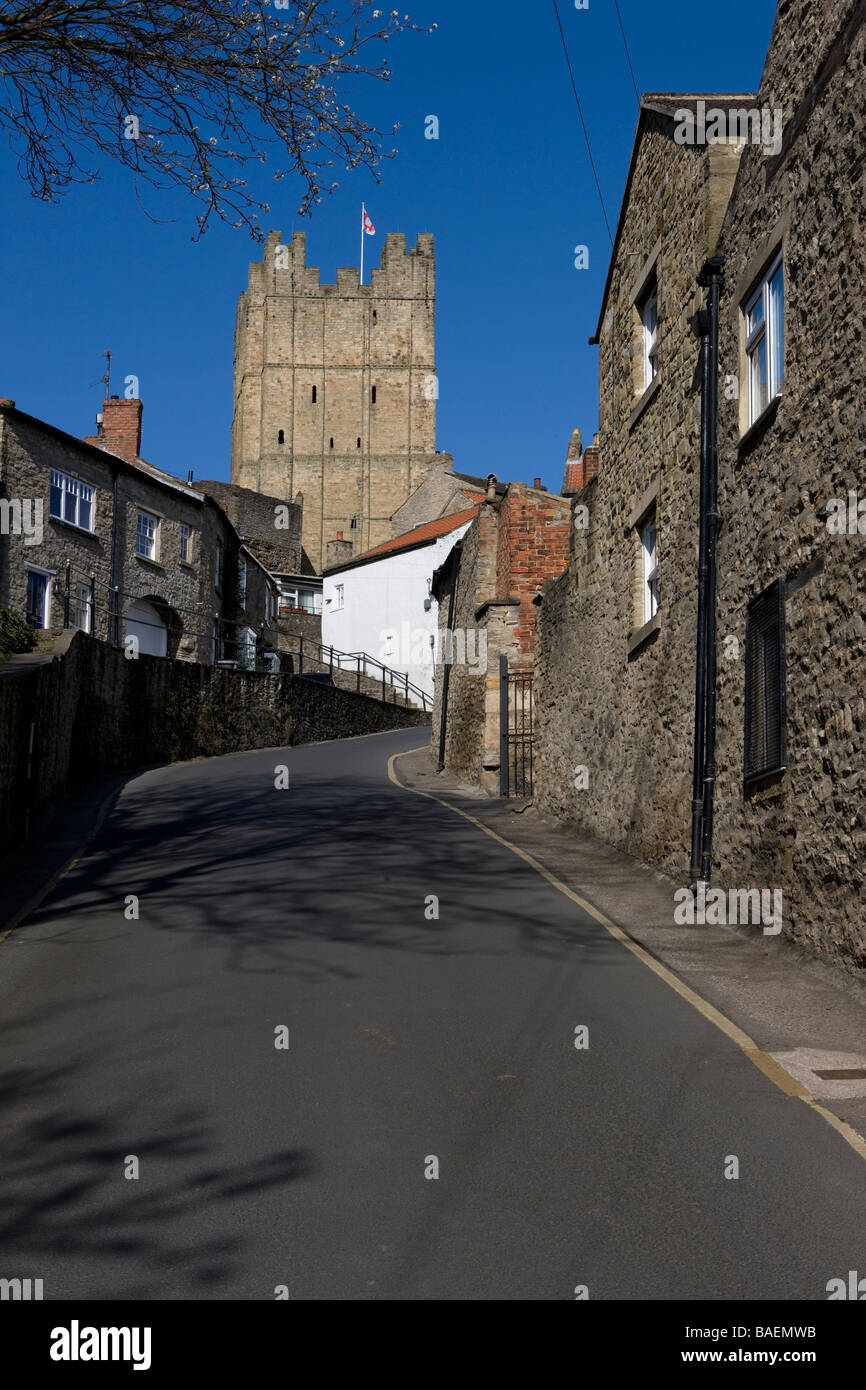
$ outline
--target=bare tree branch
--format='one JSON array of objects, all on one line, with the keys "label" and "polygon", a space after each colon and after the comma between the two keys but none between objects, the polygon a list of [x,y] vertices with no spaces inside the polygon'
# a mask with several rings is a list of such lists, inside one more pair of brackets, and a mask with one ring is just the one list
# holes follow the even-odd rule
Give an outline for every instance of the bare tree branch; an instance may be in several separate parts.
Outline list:
[{"label": "bare tree branch", "polygon": [[271,210],[248,188],[247,165],[269,165],[274,181],[297,175],[302,187],[299,211],[303,216],[339,183],[328,171],[366,167],[378,178],[381,161],[397,152],[381,150],[382,132],[362,120],[342,97],[349,79],[390,80],[391,70],[368,52],[398,33],[419,27],[393,9],[387,16],[367,0],[201,0],[185,6],[150,0],[0,0],[0,123],[34,196],[55,203],[68,185],[97,180],[100,160],[108,157],[130,168],[136,181],[157,188],[183,187],[198,201],[196,240],[214,216],[263,239],[258,216]]}]

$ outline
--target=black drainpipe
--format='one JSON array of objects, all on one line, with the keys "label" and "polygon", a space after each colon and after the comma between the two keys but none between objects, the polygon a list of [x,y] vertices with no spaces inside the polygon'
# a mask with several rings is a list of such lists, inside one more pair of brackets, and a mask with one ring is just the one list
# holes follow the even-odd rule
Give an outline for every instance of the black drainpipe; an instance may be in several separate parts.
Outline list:
[{"label": "black drainpipe", "polygon": [[707,305],[698,314],[698,328],[701,338],[701,431],[698,602],[695,683],[695,728],[690,877],[693,882],[710,882],[714,802],[716,713],[716,544],[718,524],[717,497],[718,347],[719,300],[723,261],[721,257],[712,257],[705,262],[698,277],[698,284],[707,290]]},{"label": "black drainpipe", "polygon": [[[445,761],[447,706],[450,677],[451,657],[453,653],[453,638],[449,638],[453,625],[453,619],[459,570],[458,560],[463,544],[458,541],[449,556],[452,584],[449,600],[449,608],[446,635],[446,649],[440,660],[440,665],[443,669],[438,766],[439,771],[443,770]],[[447,646],[450,640],[452,649]]]}]

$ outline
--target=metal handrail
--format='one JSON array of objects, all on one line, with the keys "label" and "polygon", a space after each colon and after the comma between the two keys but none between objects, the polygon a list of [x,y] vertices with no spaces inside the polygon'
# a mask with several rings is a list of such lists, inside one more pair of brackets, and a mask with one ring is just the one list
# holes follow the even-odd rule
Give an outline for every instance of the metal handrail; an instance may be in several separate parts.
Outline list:
[{"label": "metal handrail", "polygon": [[[345,669],[342,663],[343,658],[356,664],[356,672],[357,678],[356,689],[360,690],[361,662],[365,663],[363,674],[367,675],[366,666],[370,664],[381,669],[382,675],[383,701],[385,697],[386,677],[392,689],[400,688],[407,703],[410,692],[421,701],[423,711],[427,713],[428,701],[432,709],[432,699],[429,694],[408,679],[408,673],[401,673],[384,665],[384,663],[364,652],[347,653],[335,648],[331,645],[317,642],[297,633],[283,633],[284,637],[294,640],[298,643],[299,675],[303,675],[303,666],[305,643],[318,650],[320,655],[311,659],[319,665],[327,665],[332,673],[335,664],[339,670]],[[328,658],[323,657],[322,653],[329,653]]]}]

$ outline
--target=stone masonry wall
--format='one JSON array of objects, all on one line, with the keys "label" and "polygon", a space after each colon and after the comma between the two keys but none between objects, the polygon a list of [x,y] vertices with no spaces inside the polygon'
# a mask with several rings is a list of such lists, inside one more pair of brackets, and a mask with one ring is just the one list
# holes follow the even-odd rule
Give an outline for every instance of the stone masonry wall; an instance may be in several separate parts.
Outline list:
[{"label": "stone masonry wall", "polygon": [[[866,851],[866,713],[863,657],[866,632],[866,364],[863,330],[866,319],[866,102],[866,11],[849,0],[827,0],[820,6],[794,0],[780,8],[759,92],[759,103],[784,112],[785,152],[780,162],[766,161],[760,148],[746,148],[720,243],[725,259],[720,335],[720,373],[739,376],[740,402],[720,399],[719,501],[723,522],[719,544],[719,697],[717,806],[714,845],[721,884],[777,887],[783,891],[783,930],[811,949],[861,967],[866,963],[866,901],[863,864]],[[748,601],[779,577],[786,580],[787,771],[750,794],[743,786],[745,612]],[[782,247],[785,290],[785,379],[778,405],[748,442],[741,443],[747,386],[741,330],[742,302],[778,247]],[[827,502],[853,494],[862,509],[856,534],[829,534]],[[724,660],[724,638],[738,638],[739,656]]]},{"label": "stone masonry wall", "polygon": [[422,481],[435,447],[436,385],[434,352],[435,266],[433,237],[422,233],[407,255],[405,235],[389,234],[382,245],[381,266],[372,268],[369,284],[359,285],[357,268],[338,268],[336,285],[320,285],[317,268],[306,266],[305,234],[298,231],[286,246],[279,232],[269,234],[261,262],[250,265],[248,288],[240,295],[235,332],[235,404],[232,444],[232,482],[264,493],[304,497],[303,548],[312,566],[321,573],[327,542],[340,530],[352,535],[359,553],[391,537],[390,517]]},{"label": "stone masonry wall", "polygon": [[[691,321],[703,298],[695,279],[705,257],[713,252],[725,204],[719,191],[731,186],[737,157],[727,148],[709,150],[674,144],[672,120],[660,111],[642,111],[630,193],[607,297],[599,344],[600,429],[598,475],[575,494],[571,561],[564,576],[545,585],[538,615],[535,693],[536,799],[541,808],[620,848],[687,874],[689,859],[696,606],[699,436],[699,346]],[[658,288],[659,371],[640,395],[640,325],[635,298],[654,276]],[[657,509],[659,613],[644,625],[638,524],[652,506]]]},{"label": "stone masonry wall", "polygon": [[[67,789],[114,770],[267,747],[281,747],[427,723],[419,712],[292,676],[237,672],[146,656],[130,661],[119,650],[76,632],[65,655],[29,673],[0,680],[0,834],[6,846],[21,835],[27,809],[33,821]],[[27,755],[31,722],[35,725],[33,776],[27,779]]]}]

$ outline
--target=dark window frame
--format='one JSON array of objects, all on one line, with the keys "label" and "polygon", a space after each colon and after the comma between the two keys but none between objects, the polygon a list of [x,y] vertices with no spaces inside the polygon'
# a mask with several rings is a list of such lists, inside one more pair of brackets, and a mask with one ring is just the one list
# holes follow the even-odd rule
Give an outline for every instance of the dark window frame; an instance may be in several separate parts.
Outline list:
[{"label": "dark window frame", "polygon": [[[744,784],[748,786],[784,771],[787,766],[787,727],[785,603],[785,580],[779,578],[750,601],[746,611],[746,641],[744,695],[744,746],[743,769]],[[776,690],[768,689],[768,677],[772,679],[772,657],[777,663]],[[757,718],[763,723],[753,750],[753,724]]]}]

